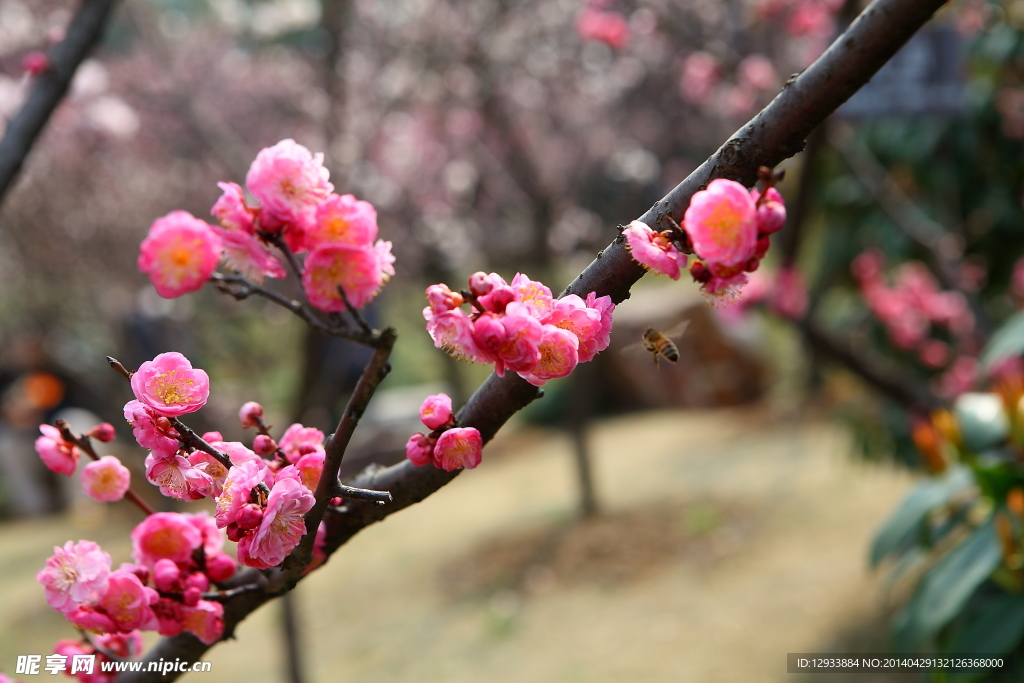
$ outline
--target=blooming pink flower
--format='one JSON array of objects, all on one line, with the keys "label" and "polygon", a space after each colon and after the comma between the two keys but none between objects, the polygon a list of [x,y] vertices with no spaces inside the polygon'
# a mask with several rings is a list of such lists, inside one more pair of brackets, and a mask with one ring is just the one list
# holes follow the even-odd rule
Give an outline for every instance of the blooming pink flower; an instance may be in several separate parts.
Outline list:
[{"label": "blooming pink flower", "polygon": [[428,396],[422,403],[419,414],[422,422],[428,429],[435,430],[448,423],[453,418],[451,398],[442,392],[441,394]]},{"label": "blooming pink flower", "polygon": [[165,455],[152,451],[145,461],[147,480],[159,487],[163,495],[181,500],[198,500],[214,488],[212,477],[202,468],[194,466],[188,459],[178,454]]},{"label": "blooming pink flower", "polygon": [[550,313],[555,303],[550,289],[541,282],[532,280],[522,273],[517,273],[510,284],[515,296],[515,301],[525,306],[529,314],[538,319],[542,319]]},{"label": "blooming pink flower", "polygon": [[94,603],[88,603],[77,606],[73,611],[65,613],[65,617],[72,623],[81,629],[89,631],[105,633],[114,632],[118,630],[116,623],[104,610]]},{"label": "blooming pink flower", "polygon": [[524,303],[511,302],[506,309],[507,314],[503,316],[488,313],[480,316],[473,325],[473,338],[479,353],[478,358],[495,363],[495,371],[498,376],[503,376],[506,368],[516,372],[530,370],[540,359],[540,351],[538,346],[541,342],[543,335],[541,323],[532,315]]},{"label": "blooming pink flower", "polygon": [[599,316],[599,325],[592,336],[580,338],[580,345],[578,350],[579,362],[589,362],[598,353],[606,349],[610,343],[610,335],[613,324],[613,314],[615,306],[609,295],[598,297],[594,292],[590,292],[587,296],[585,303],[588,308],[597,312]]},{"label": "blooming pink flower", "polygon": [[190,561],[192,552],[203,544],[202,534],[184,515],[177,513],[161,512],[150,515],[132,531],[131,536],[133,544],[133,557],[137,563],[150,567],[159,559],[166,558],[180,564]]},{"label": "blooming pink flower", "polygon": [[246,204],[242,188],[235,183],[225,182],[217,182],[223,193],[211,209],[211,215],[215,216],[226,229],[249,234],[254,234],[254,213]]},{"label": "blooming pink flower", "polygon": [[[228,469],[225,465],[209,454],[202,451],[196,451],[186,458],[192,469],[206,475],[205,477],[193,477],[188,486],[193,492],[204,497],[216,498],[221,494],[223,485],[227,475]],[[214,447],[224,451],[220,447],[221,442],[213,442]]]},{"label": "blooming pink flower", "polygon": [[39,428],[42,435],[35,440],[35,449],[44,463],[51,471],[69,476],[75,472],[80,454],[79,449],[69,442],[64,441],[59,429],[50,425],[42,424]]},{"label": "blooming pink flower", "polygon": [[180,446],[177,432],[166,418],[156,414],[144,404],[136,399],[127,403],[124,407],[124,417],[132,425],[133,433],[139,445],[163,456],[173,455]]},{"label": "blooming pink flower", "polygon": [[197,513],[184,513],[182,516],[200,533],[202,545],[205,553],[208,557],[218,553],[222,550],[224,543],[224,534],[218,527],[215,519],[204,510]]},{"label": "blooming pink flower", "polygon": [[[374,298],[393,271],[390,249],[391,242],[379,242],[373,247],[354,246],[342,244],[325,244],[318,247],[307,256],[303,276],[303,287],[311,304],[321,310],[332,312],[346,311],[346,307],[338,291],[338,286],[342,287],[350,303],[358,309]],[[385,257],[390,257],[389,263]]]},{"label": "blooming pink flower", "polygon": [[301,234],[315,223],[317,206],[333,191],[333,185],[329,181],[329,172],[323,165],[323,154],[314,155],[306,148],[287,138],[272,147],[261,150],[252,164],[246,176],[246,184],[250,191],[261,203],[260,226],[267,231],[276,232],[288,227],[286,234],[301,242]]},{"label": "blooming pink flower", "polygon": [[215,514],[217,526],[223,528],[234,522],[240,508],[248,503],[252,490],[265,480],[267,469],[254,461],[239,464],[231,468],[223,485],[222,493],[216,500],[216,509]]},{"label": "blooming pink flower", "polygon": [[487,293],[479,296],[477,301],[484,310],[494,313],[504,313],[508,304],[516,300],[517,296],[515,291],[505,283],[493,286]]},{"label": "blooming pink flower", "polygon": [[406,443],[406,451],[407,457],[415,466],[422,466],[433,462],[433,443],[427,436],[420,433],[411,436]]},{"label": "blooming pink flower", "polygon": [[216,268],[221,249],[220,240],[207,223],[196,218],[187,212],[178,210],[158,219],[151,225],[148,235],[141,244],[138,269],[149,276],[158,294],[165,298],[174,298],[200,289]]},{"label": "blooming pink flower", "polygon": [[631,33],[629,25],[623,16],[616,12],[605,11],[591,7],[586,7],[578,16],[576,22],[576,30],[579,36],[585,40],[589,40],[603,42],[616,50],[624,49],[630,43]]},{"label": "blooming pink flower", "polygon": [[220,239],[224,263],[231,269],[257,283],[262,283],[265,277],[281,279],[288,275],[279,258],[268,250],[264,244],[253,234],[237,230],[226,229],[215,226],[211,228]]},{"label": "blooming pink flower", "polygon": [[680,91],[684,99],[698,105],[707,104],[720,78],[720,65],[718,60],[709,53],[698,51],[688,56],[684,62],[680,84]]},{"label": "blooming pink flower", "polygon": [[435,315],[428,306],[422,313],[427,321],[426,328],[436,348],[442,348],[451,356],[461,360],[477,361],[481,359],[481,354],[474,339],[474,323],[467,313],[458,308]]},{"label": "blooming pink flower", "polygon": [[520,376],[536,386],[543,386],[548,380],[568,376],[579,362],[578,352],[579,342],[578,338],[572,333],[552,325],[543,325],[543,337],[539,345],[541,356],[538,362],[527,372],[519,371]]},{"label": "blooming pink flower", "polygon": [[756,207],[749,191],[742,185],[734,181],[719,178],[712,181],[706,190],[696,192],[684,216],[685,228],[697,255],[711,265],[716,264],[728,267],[745,263],[754,253],[757,241]]},{"label": "blooming pink flower", "polygon": [[434,461],[437,466],[447,471],[464,468],[469,469],[475,468],[481,462],[483,442],[478,429],[471,428],[453,428],[442,433],[437,442],[434,449]]},{"label": "blooming pink flower", "polygon": [[239,411],[239,420],[243,428],[256,427],[262,420],[264,416],[264,409],[258,402],[250,401],[243,404]]},{"label": "blooming pink flower", "polygon": [[209,379],[207,373],[200,369],[194,369],[186,357],[177,352],[161,353],[151,361],[144,362],[131,379],[131,386],[137,399],[158,415],[169,417],[175,417],[199,410],[207,401],[209,394]]},{"label": "blooming pink flower", "polygon": [[79,604],[94,599],[105,590],[111,569],[111,559],[108,553],[102,551],[99,545],[91,541],[83,540],[76,543],[67,540],[63,548],[54,547],[54,553],[46,562],[45,567],[36,574],[36,580],[44,587],[47,603],[56,610],[66,612],[76,609]]},{"label": "blooming pink flower", "polygon": [[216,642],[222,637],[224,625],[223,618],[223,605],[217,602],[201,600],[194,606],[181,605],[179,612],[183,629],[192,633],[206,645],[211,645]]},{"label": "blooming pink flower", "polygon": [[360,247],[368,247],[375,241],[378,232],[377,215],[373,205],[368,202],[356,199],[353,195],[339,195],[333,194],[317,206],[316,223],[306,231],[305,242],[308,249],[312,250],[323,244],[344,244]]},{"label": "blooming pink flower", "polygon": [[543,320],[543,324],[550,324],[573,333],[580,340],[593,338],[599,333],[601,326],[601,313],[595,309],[589,308],[581,297],[574,294],[569,294],[555,301],[552,311]]},{"label": "blooming pink flower", "polygon": [[287,468],[278,475],[268,498],[264,515],[259,527],[252,536],[245,536],[238,544],[238,558],[244,565],[259,568],[268,568],[280,564],[297,544],[305,533],[304,515],[314,504],[314,496],[299,482],[297,473],[293,476],[282,476]]},{"label": "blooming pink flower", "polygon": [[98,648],[124,659],[131,659],[140,655],[144,646],[143,636],[140,631],[135,630],[127,633],[105,634],[97,634],[92,639]]},{"label": "blooming pink flower", "polygon": [[114,502],[122,499],[130,487],[130,472],[116,457],[108,455],[88,464],[83,468],[81,477],[84,492],[95,500],[102,502]]},{"label": "blooming pink flower", "polygon": [[107,590],[99,597],[98,605],[115,624],[118,631],[125,632],[146,627],[154,618],[150,605],[156,602],[159,596],[155,590],[144,586],[135,574],[121,570],[117,570],[110,574]]},{"label": "blooming pink flower", "polygon": [[323,445],[325,437],[324,433],[318,429],[311,427],[306,427],[296,422],[288,427],[279,441],[279,447],[285,454],[289,463],[296,463],[300,457],[309,453],[324,453]]},{"label": "blooming pink flower", "polygon": [[321,450],[318,452],[314,452],[304,455],[297,460],[295,467],[300,474],[301,482],[305,487],[311,491],[315,491],[318,482],[323,469],[325,458],[325,453]]},{"label": "blooming pink flower", "polygon": [[644,223],[635,220],[623,231],[631,257],[645,268],[659,274],[665,274],[674,280],[678,280],[680,275],[680,267],[685,267],[687,260],[687,256],[679,252],[669,239],[660,233],[656,232]]}]

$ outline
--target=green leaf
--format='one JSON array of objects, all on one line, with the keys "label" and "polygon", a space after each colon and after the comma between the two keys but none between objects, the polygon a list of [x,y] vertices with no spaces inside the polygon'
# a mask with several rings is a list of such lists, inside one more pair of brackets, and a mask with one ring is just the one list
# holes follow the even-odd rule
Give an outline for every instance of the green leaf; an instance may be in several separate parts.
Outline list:
[{"label": "green leaf", "polygon": [[877,534],[872,545],[870,556],[870,566],[876,566],[881,560],[897,551],[904,549],[917,537],[920,525],[930,511],[944,504],[960,491],[973,483],[973,478],[970,470],[962,466],[955,466],[942,476],[926,480],[917,486],[904,500],[897,510]]},{"label": "green leaf", "polygon": [[[997,655],[1011,652],[1021,641],[1024,636],[1024,594],[1013,594],[1000,592],[981,601],[977,608],[965,614],[960,625],[954,632],[946,651],[953,653],[971,655]],[[983,678],[987,672],[981,669],[974,671],[954,671],[950,673],[950,682],[962,683]]]},{"label": "green leaf", "polygon": [[931,637],[957,614],[974,591],[1001,562],[1002,553],[993,521],[989,521],[972,532],[970,536],[944,556],[923,578],[909,605],[899,619],[895,635],[898,648],[905,651],[914,650],[926,640]]},{"label": "green leaf", "polygon": [[968,392],[960,395],[956,400],[953,408],[964,444],[968,449],[978,452],[992,448],[1005,441],[1009,432],[1009,423],[1000,396],[988,393]]},{"label": "green leaf", "polygon": [[984,372],[987,373],[1002,361],[1006,359],[1024,354],[1024,309],[1009,317],[999,329],[994,332],[980,356],[981,365]]}]

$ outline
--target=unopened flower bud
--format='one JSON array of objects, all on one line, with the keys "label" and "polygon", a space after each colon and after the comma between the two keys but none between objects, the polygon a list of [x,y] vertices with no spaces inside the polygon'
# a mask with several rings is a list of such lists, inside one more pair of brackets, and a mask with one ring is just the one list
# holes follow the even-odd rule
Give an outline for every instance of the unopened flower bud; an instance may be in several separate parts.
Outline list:
[{"label": "unopened flower bud", "polygon": [[478,297],[480,304],[487,310],[496,313],[504,313],[506,306],[515,300],[515,294],[511,288],[499,286],[491,290],[488,294]]},{"label": "unopened flower bud", "polygon": [[211,431],[203,434],[201,438],[209,443],[216,442],[220,442],[224,441],[223,435],[217,431]]},{"label": "unopened flower bud", "polygon": [[269,455],[275,453],[278,449],[278,444],[271,437],[261,434],[255,437],[253,444],[253,450],[260,455]]},{"label": "unopened flower bud", "polygon": [[242,539],[245,535],[245,531],[239,527],[238,523],[232,522],[224,529],[229,540],[236,543]]},{"label": "unopened flower bud", "polygon": [[760,260],[765,256],[770,246],[770,238],[766,235],[758,238],[755,249],[754,258]]},{"label": "unopened flower bud", "polygon": [[210,580],[216,583],[221,583],[228,580],[235,574],[237,566],[235,560],[225,553],[221,552],[206,556],[206,572]]},{"label": "unopened flower bud", "polygon": [[154,564],[153,573],[153,582],[158,591],[169,593],[179,592],[182,588],[180,570],[175,562],[166,558],[158,559]]},{"label": "unopened flower bud", "polygon": [[335,497],[330,500],[330,505],[336,507],[340,506],[343,502],[343,498],[341,497]]},{"label": "unopened flower bud", "polygon": [[186,588],[195,587],[201,592],[205,592],[209,589],[210,581],[206,574],[197,571],[191,573],[185,580],[184,584]]},{"label": "unopened flower bud", "polygon": [[237,514],[236,521],[240,529],[246,529],[244,530],[254,529],[259,526],[264,514],[262,509],[258,504],[250,503],[243,506]]},{"label": "unopened flower bud", "polygon": [[245,403],[241,408],[239,412],[239,419],[241,424],[244,428],[255,427],[262,421],[264,414],[263,408],[258,402],[251,401]]},{"label": "unopened flower bud", "polygon": [[488,278],[486,273],[479,271],[470,276],[468,281],[470,292],[476,296],[482,296],[489,293],[493,287],[493,283]]},{"label": "unopened flower bud", "polygon": [[183,595],[183,600],[184,604],[191,607],[197,605],[202,596],[202,592],[197,587],[189,587],[184,590]]},{"label": "unopened flower bud", "polygon": [[37,76],[51,68],[51,62],[45,53],[39,50],[28,53],[23,59],[22,64],[22,68],[24,72],[32,76]]},{"label": "unopened flower bud", "polygon": [[116,434],[114,427],[109,423],[102,423],[92,429],[88,434],[88,436],[104,443],[112,441],[115,438]]},{"label": "unopened flower bud", "polygon": [[696,260],[691,263],[691,264],[689,269],[692,277],[695,282],[704,283],[708,282],[713,275],[703,262]]}]

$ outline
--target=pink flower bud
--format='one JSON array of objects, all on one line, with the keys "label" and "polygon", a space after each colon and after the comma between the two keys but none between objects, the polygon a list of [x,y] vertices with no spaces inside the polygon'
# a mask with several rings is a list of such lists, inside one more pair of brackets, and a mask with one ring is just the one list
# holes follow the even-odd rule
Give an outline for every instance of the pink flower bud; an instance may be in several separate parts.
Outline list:
[{"label": "pink flower bud", "polygon": [[254,503],[250,503],[241,507],[236,518],[236,521],[240,529],[248,530],[258,527],[263,517],[263,508]]},{"label": "pink flower bud", "polygon": [[217,583],[221,583],[230,579],[235,573],[237,565],[232,557],[225,553],[217,553],[206,556],[206,572],[211,581]]},{"label": "pink flower bud", "polygon": [[22,59],[22,67],[25,73],[32,76],[37,76],[51,68],[51,62],[45,53],[37,50],[29,53]]},{"label": "pink flower bud", "polygon": [[109,423],[102,423],[92,429],[88,434],[88,436],[104,443],[110,442],[115,438],[116,434],[114,427]]},{"label": "pink flower bud", "polygon": [[257,402],[251,401],[245,403],[241,408],[239,412],[239,419],[243,428],[254,427],[258,426],[262,420],[264,415],[263,407]]},{"label": "pink flower bud", "polygon": [[224,441],[223,435],[218,431],[210,431],[202,434],[200,437],[209,443],[218,442]]},{"label": "pink flower bud", "polygon": [[498,313],[503,313],[508,304],[516,300],[514,291],[510,287],[498,285],[487,294],[478,298],[480,303],[486,310]]},{"label": "pink flower bud", "polygon": [[202,593],[197,587],[187,587],[183,593],[183,601],[185,605],[192,607],[198,604],[202,597]]},{"label": "pink flower bud", "polygon": [[493,283],[488,279],[488,275],[482,271],[478,271],[469,277],[468,283],[470,292],[478,297],[488,294],[493,288]]},{"label": "pink flower bud", "polygon": [[420,418],[423,423],[428,429],[435,430],[449,423],[453,418],[451,398],[442,393],[436,395],[428,396],[421,405],[420,412]]},{"label": "pink flower bud", "polygon": [[196,571],[189,574],[189,575],[185,580],[184,585],[187,589],[192,587],[197,588],[200,592],[204,592],[208,590],[210,585],[210,580],[207,575],[201,572]]},{"label": "pink flower bud", "polygon": [[763,201],[760,200],[760,193],[756,190],[752,190],[752,196],[757,206],[756,220],[758,233],[764,235],[773,234],[784,227],[787,215],[783,200],[779,192],[774,188],[768,188]]},{"label": "pink flower bud", "polygon": [[153,568],[153,582],[158,591],[167,593],[171,593],[180,591],[182,587],[180,570],[175,562],[169,559],[164,558],[156,561]]},{"label": "pink flower bud", "polygon": [[226,534],[228,539],[233,542],[238,542],[245,536],[245,532],[241,529],[237,523],[231,522],[225,529]]},{"label": "pink flower bud", "polygon": [[278,449],[278,444],[271,437],[261,434],[255,437],[253,444],[253,450],[260,455],[269,455],[275,453]]},{"label": "pink flower bud", "polygon": [[406,445],[407,458],[416,466],[422,466],[432,462],[433,456],[433,445],[426,435],[417,433],[410,437]]},{"label": "pink flower bud", "polygon": [[340,506],[343,502],[343,498],[341,497],[335,497],[330,500],[330,505],[335,507]]}]

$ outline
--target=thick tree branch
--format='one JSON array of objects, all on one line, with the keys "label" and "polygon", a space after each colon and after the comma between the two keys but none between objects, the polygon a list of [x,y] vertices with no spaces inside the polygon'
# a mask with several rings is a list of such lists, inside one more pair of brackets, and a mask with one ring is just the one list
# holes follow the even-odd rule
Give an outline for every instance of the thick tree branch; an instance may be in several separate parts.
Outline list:
[{"label": "thick tree branch", "polygon": [[[876,0],[834,44],[802,74],[789,82],[780,95],[699,168],[639,219],[658,230],[665,213],[679,219],[694,193],[716,177],[726,177],[753,185],[759,165],[772,167],[801,150],[807,135],[855,92],[942,6],[944,0]],[[328,529],[326,549],[328,556],[360,530],[431,495],[454,478],[458,472],[446,472],[430,466],[417,467],[406,461],[388,468],[370,468],[348,484],[362,488],[391,491],[393,503],[383,506],[356,500],[346,504],[344,513],[329,511],[325,518]],[[491,375],[458,413],[459,425],[478,428],[486,443],[511,416],[540,395],[538,389],[510,372],[501,378]],[[617,238],[563,293],[608,295],[617,303],[628,297],[631,286],[645,274]],[[145,661],[179,658],[196,661],[208,647],[189,634],[164,639],[146,656]],[[272,597],[269,592],[252,590],[225,600],[225,635],[230,635],[240,620]],[[134,683],[174,679],[149,673],[126,673],[119,677],[120,683]]]},{"label": "thick tree branch", "polygon": [[0,142],[0,203],[12,184],[34,144],[53,112],[64,96],[78,67],[100,40],[108,18],[116,0],[82,0],[80,7],[68,27],[65,38],[48,52],[51,67],[38,76],[34,86],[21,110],[10,120],[3,138]]}]

